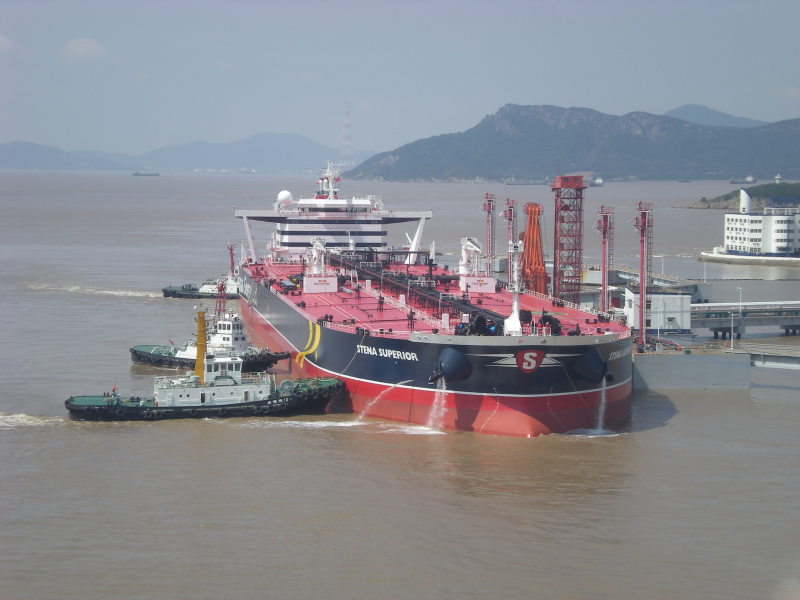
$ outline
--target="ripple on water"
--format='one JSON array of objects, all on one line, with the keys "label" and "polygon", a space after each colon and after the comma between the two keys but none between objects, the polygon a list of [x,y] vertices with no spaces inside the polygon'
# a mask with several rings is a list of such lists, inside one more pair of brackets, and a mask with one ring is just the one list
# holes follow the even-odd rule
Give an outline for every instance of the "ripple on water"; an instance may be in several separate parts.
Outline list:
[{"label": "ripple on water", "polygon": [[28,286],[32,290],[56,291],[70,293],[76,293],[92,295],[99,295],[123,297],[135,297],[158,298],[162,297],[162,293],[143,290],[102,289],[89,286],[71,285],[58,285],[43,283],[35,283]]},{"label": "ripple on water", "polygon": [[63,417],[33,416],[21,413],[15,414],[10,414],[0,413],[0,428],[10,428],[29,427],[63,425],[66,421]]}]

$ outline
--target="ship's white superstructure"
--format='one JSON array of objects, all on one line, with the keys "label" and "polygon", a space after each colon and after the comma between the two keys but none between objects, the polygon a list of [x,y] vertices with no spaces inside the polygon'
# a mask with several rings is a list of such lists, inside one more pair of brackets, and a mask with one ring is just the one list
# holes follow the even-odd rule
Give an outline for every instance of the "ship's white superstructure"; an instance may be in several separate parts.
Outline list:
[{"label": "ship's white superstructure", "polygon": [[234,215],[243,219],[247,236],[249,259],[254,262],[261,256],[253,244],[249,221],[275,222],[276,228],[267,247],[267,255],[273,260],[289,262],[300,262],[308,248],[313,246],[315,241],[321,240],[327,249],[379,249],[389,247],[386,226],[390,224],[417,221],[421,223],[432,217],[432,211],[385,211],[381,197],[373,195],[345,198],[339,196],[340,173],[337,165],[330,162],[318,181],[317,190],[313,197],[295,199],[289,191],[280,191],[272,210],[236,210]]},{"label": "ship's white superstructure", "polygon": [[[245,332],[241,316],[237,313],[225,312],[215,318],[208,333],[208,353],[213,354],[241,356],[251,348]],[[189,340],[175,351],[174,357],[195,360],[197,355],[197,346],[195,340]]]},{"label": "ship's white superstructure", "polygon": [[153,396],[160,406],[170,407],[177,406],[223,406],[241,403],[269,400],[275,385],[275,375],[265,373],[242,375],[242,359],[234,356],[209,356],[205,359],[205,384],[200,377],[189,372],[184,377],[154,377],[154,391]]}]

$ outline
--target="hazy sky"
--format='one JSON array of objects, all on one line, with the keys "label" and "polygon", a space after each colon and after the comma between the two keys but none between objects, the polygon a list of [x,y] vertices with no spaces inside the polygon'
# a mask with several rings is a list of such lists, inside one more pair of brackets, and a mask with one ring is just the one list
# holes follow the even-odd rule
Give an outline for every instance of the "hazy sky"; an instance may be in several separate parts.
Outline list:
[{"label": "hazy sky", "polygon": [[362,150],[386,151],[417,139],[468,129],[504,104],[580,106],[616,115],[638,110],[659,114],[691,102],[736,115],[767,121],[800,118],[800,47],[797,36],[800,8],[798,0],[443,0],[345,0],[333,1],[301,0],[174,0],[0,0],[0,142],[25,140],[64,148],[140,153],[166,145],[201,140],[228,143],[260,132],[297,133],[334,147],[342,144],[347,103],[353,147]]}]

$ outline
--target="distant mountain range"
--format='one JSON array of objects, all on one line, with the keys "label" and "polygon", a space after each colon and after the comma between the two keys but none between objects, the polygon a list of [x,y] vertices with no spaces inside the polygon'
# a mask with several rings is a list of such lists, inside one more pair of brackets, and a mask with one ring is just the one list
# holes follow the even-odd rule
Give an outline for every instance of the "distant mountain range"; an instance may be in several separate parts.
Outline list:
[{"label": "distant mountain range", "polygon": [[[341,153],[339,149],[327,147],[301,135],[263,133],[230,143],[195,142],[160,148],[137,156],[89,151],[69,152],[48,146],[26,142],[13,142],[0,144],[0,169],[85,170],[146,170],[165,171],[171,170],[216,169],[241,170],[271,173],[298,173],[311,171],[316,172],[329,160],[337,159]],[[350,160],[355,164],[369,157],[374,152],[354,152]]]},{"label": "distant mountain range", "polygon": [[[780,172],[787,179],[800,179],[800,118],[770,124],[725,114],[700,105],[687,105],[660,116],[639,111],[616,117],[586,108],[564,108],[546,105],[526,106],[508,104],[467,131],[418,140],[385,153],[354,152],[350,161],[358,166],[346,173],[347,178],[364,179],[449,181],[456,180],[533,180],[568,173],[594,173],[606,179],[659,179],[742,178],[750,174],[764,180]],[[48,146],[24,142],[0,143],[0,169],[117,170],[239,170],[281,174],[316,172],[326,161],[340,157],[340,151],[299,135],[263,133],[230,143],[197,142],[163,147],[137,156],[89,151],[69,152]]]},{"label": "distant mountain range", "polygon": [[767,123],[743,117],[738,117],[714,110],[705,106],[696,104],[688,104],[663,114],[666,116],[681,119],[693,123],[702,125],[724,127],[738,127],[743,128],[756,127]]},{"label": "distant mountain range", "polygon": [[[707,179],[752,176],[769,179],[779,172],[786,178],[800,178],[800,119],[747,127],[702,125],[673,117],[637,112],[615,116],[584,108],[565,108],[544,105],[524,106],[508,104],[467,131],[418,140],[392,151],[375,155],[345,175],[355,179],[415,180],[470,180],[539,179],[561,173],[593,173],[601,175],[605,180],[637,178],[646,179]],[[710,117],[715,110],[695,113],[695,118]]]}]

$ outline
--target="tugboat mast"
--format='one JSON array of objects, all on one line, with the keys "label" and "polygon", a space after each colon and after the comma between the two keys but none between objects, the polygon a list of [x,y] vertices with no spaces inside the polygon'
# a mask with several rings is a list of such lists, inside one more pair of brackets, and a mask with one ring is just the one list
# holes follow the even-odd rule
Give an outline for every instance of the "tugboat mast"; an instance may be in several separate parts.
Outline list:
[{"label": "tugboat mast", "polygon": [[200,384],[205,384],[204,375],[205,370],[204,365],[207,350],[206,329],[205,311],[198,309],[196,320],[197,325],[196,340],[197,355],[195,361],[194,373],[199,379]]}]

